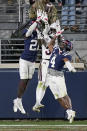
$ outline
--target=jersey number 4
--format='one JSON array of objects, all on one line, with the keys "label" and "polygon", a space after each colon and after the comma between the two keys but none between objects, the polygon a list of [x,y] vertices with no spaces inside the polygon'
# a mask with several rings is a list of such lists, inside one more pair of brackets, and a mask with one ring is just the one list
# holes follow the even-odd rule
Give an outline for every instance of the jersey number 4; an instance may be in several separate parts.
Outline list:
[{"label": "jersey number 4", "polygon": [[53,56],[50,62],[51,63],[51,67],[55,68],[53,67],[55,67],[55,62],[56,56]]}]

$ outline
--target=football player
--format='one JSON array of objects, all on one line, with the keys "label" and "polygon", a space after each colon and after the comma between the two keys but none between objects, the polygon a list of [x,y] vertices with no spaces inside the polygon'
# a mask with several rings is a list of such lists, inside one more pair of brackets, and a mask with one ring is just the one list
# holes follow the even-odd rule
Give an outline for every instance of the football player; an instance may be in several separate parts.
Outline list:
[{"label": "football player", "polygon": [[42,44],[42,60],[40,65],[39,78],[38,84],[36,90],[36,102],[32,109],[34,110],[32,111],[35,111],[40,112],[40,108],[44,107],[43,103],[42,105],[41,102],[45,94],[47,86],[46,88],[45,84],[46,78],[48,66],[49,65],[49,61],[51,54],[54,45],[58,45],[58,41],[57,37],[64,31],[62,30],[61,30],[60,26],[59,21],[57,21],[55,22],[49,26],[46,22],[45,24],[45,28],[43,32],[43,34],[46,45]]},{"label": "football player", "polygon": [[14,99],[13,104],[14,104],[13,108],[14,112],[17,112],[18,110],[23,114],[27,113],[26,112],[24,108],[23,109],[22,101],[22,97],[26,89],[28,82],[31,80],[34,73],[35,67],[35,62],[37,54],[38,45],[37,40],[37,29],[36,29],[38,22],[39,24],[42,19],[44,21],[44,17],[42,18],[42,14],[41,10],[37,10],[37,18],[35,22],[31,24],[32,25],[28,28],[30,29],[24,29],[24,30],[23,34],[25,35],[24,46],[24,51],[21,55],[19,62],[19,66],[20,80],[18,88],[18,92],[17,97],[18,98]]},{"label": "football player", "polygon": [[64,75],[63,70],[65,64],[66,66],[70,72],[76,72],[75,68],[71,65],[70,60],[71,62],[71,57],[68,53],[72,50],[72,43],[70,41],[66,40],[67,41],[63,41],[62,45],[61,43],[60,49],[59,46],[54,47],[52,54],[50,58],[48,69],[48,71],[46,81],[46,86],[50,86],[49,87],[53,94],[56,100],[58,100],[58,101],[65,110],[66,108],[67,118],[68,119],[70,123],[72,123],[75,116],[75,111],[72,110],[72,106],[70,97],[68,96],[66,87]]}]

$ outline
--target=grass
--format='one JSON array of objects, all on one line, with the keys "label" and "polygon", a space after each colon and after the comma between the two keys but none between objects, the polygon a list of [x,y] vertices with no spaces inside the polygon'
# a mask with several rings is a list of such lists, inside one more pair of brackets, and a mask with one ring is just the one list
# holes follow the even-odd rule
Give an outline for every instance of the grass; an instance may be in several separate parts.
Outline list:
[{"label": "grass", "polygon": [[6,125],[4,124],[9,125],[86,125],[87,127],[87,120],[77,120],[76,122],[76,120],[71,124],[66,120],[41,120],[37,119],[33,120],[22,120],[19,119],[15,120],[0,120],[0,125]]},{"label": "grass", "polygon": [[69,122],[65,120],[0,120],[0,131],[87,131],[87,120],[81,120],[75,121],[71,124],[69,124]]}]

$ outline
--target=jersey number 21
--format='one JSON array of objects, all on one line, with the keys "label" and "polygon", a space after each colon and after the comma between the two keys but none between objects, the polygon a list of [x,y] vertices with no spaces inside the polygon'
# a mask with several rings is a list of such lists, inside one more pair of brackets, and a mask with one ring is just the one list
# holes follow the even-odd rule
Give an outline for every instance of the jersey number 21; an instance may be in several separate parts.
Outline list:
[{"label": "jersey number 21", "polygon": [[38,50],[37,49],[37,40],[31,40],[31,42],[29,50],[34,51]]}]

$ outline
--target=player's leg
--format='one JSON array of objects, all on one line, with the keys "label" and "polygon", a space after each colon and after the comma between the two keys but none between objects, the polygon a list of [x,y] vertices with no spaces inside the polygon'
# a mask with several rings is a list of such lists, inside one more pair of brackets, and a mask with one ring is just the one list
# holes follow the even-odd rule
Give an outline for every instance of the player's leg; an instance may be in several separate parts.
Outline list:
[{"label": "player's leg", "polygon": [[23,107],[22,101],[22,97],[26,89],[28,81],[28,70],[27,66],[28,68],[27,63],[25,60],[20,59],[19,64],[19,69],[20,79],[18,87],[18,92],[16,100],[15,98],[13,102],[14,104],[13,108],[14,112],[17,112],[18,110],[22,113],[25,114],[26,113]]},{"label": "player's leg", "polygon": [[41,102],[45,93],[46,86],[45,88],[42,81],[39,81],[38,84],[36,91],[36,106],[42,105],[41,104]]},{"label": "player's leg", "polygon": [[[63,77],[59,77],[59,82],[60,80],[58,87],[59,85],[59,89],[60,91],[58,100],[62,107],[66,110],[67,118],[68,119],[70,123],[72,123],[75,116],[75,111],[72,110],[72,105],[70,97],[68,96],[66,87],[64,75]],[[62,84],[61,85],[61,83],[62,83]]]},{"label": "player's leg", "polygon": [[28,79],[20,79],[19,85],[18,88],[18,93],[17,97],[14,101],[13,100],[14,104],[13,108],[14,112],[17,112],[17,110],[20,110],[22,114],[25,114],[25,111],[23,107],[22,101],[22,97],[26,89],[28,81]]},{"label": "player's leg", "polygon": [[46,88],[43,86],[43,82],[41,81],[39,81],[36,89],[36,102],[32,109],[34,110],[32,111],[35,111],[40,112],[40,108],[43,108],[44,106],[45,105],[41,104],[41,102],[44,96]]},{"label": "player's leg", "polygon": [[37,97],[38,95],[39,94],[40,96],[39,103],[40,101],[40,104],[45,94],[47,86],[45,86],[46,79],[48,66],[49,64],[49,60],[42,60],[41,67],[42,78],[42,82],[41,86],[38,86],[38,88],[40,92],[38,93],[37,92]]},{"label": "player's leg", "polygon": [[58,98],[58,100],[61,105],[64,109],[72,109],[72,105],[70,97],[67,95],[61,98]]},{"label": "player's leg", "polygon": [[62,107],[66,110],[67,119],[68,119],[70,123],[72,123],[75,116],[75,111],[72,110],[72,106],[70,98],[68,95],[65,96],[61,98],[58,98],[58,101]]},{"label": "player's leg", "polygon": [[[66,86],[64,76],[61,77],[61,76],[56,77],[55,75],[55,77],[51,76],[52,77],[49,76],[50,81],[49,79],[49,85],[52,92],[56,100],[58,100],[58,101],[62,107],[66,110],[67,116],[67,118],[71,124],[75,116],[75,111],[72,110],[72,106],[70,98],[67,94]],[[55,78],[55,82],[54,80]]]},{"label": "player's leg", "polygon": [[25,91],[27,86],[28,80],[22,79],[21,79],[19,83],[18,90],[18,94],[16,100],[15,98],[13,102],[14,104],[13,108],[14,112],[17,112],[18,109],[22,114],[25,114],[26,113],[22,103],[22,97]]},{"label": "player's leg", "polygon": [[17,94],[18,98],[22,98],[23,95],[26,89],[28,81],[28,79],[20,79],[20,80],[18,88],[18,96]]},{"label": "player's leg", "polygon": [[27,87],[27,86],[29,79],[31,79],[33,74],[32,71],[33,70],[28,68],[32,66],[29,66],[29,62],[24,60],[20,59],[20,64],[19,62],[20,68],[19,67],[20,71],[20,80],[18,88],[18,93],[17,98],[13,101],[14,105],[13,108],[14,112],[17,112],[18,109],[21,113],[25,114],[26,113],[23,107],[22,101],[22,97]]},{"label": "player's leg", "polygon": [[47,71],[49,61],[42,60],[42,61],[39,68],[38,75],[38,80],[39,78],[38,84],[36,90],[36,102],[34,106],[33,107],[33,111],[37,111],[40,112],[40,109],[38,109],[45,106],[41,104],[41,102],[44,96],[46,91],[46,87],[44,83],[45,83],[45,82]]}]

